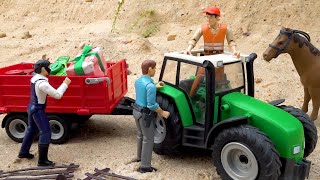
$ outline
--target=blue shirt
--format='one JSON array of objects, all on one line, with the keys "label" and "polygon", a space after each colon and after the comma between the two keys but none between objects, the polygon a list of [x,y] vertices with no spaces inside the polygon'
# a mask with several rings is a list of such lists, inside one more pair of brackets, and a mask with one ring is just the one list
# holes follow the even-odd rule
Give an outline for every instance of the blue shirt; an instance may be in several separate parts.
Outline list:
[{"label": "blue shirt", "polygon": [[154,111],[159,108],[159,104],[156,101],[156,87],[154,83],[153,79],[146,75],[143,75],[135,81],[136,99],[136,104],[142,107],[146,107],[153,111]]}]

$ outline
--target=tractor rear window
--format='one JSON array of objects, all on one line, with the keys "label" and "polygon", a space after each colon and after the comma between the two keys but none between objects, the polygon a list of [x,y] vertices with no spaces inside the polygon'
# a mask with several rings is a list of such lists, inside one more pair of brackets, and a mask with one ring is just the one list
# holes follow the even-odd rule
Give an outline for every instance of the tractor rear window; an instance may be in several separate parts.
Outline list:
[{"label": "tractor rear window", "polygon": [[[245,86],[244,85],[244,79],[243,74],[242,63],[240,62],[238,63],[236,63],[225,65],[224,68],[225,77],[228,83],[228,89],[233,89],[241,87]],[[221,89],[220,92],[225,90]],[[219,88],[216,88],[216,90],[219,90]]]}]

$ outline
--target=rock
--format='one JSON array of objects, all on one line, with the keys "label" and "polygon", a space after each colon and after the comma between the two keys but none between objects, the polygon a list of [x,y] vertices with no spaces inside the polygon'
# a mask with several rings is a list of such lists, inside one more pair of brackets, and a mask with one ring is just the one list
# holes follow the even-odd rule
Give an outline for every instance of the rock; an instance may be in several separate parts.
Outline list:
[{"label": "rock", "polygon": [[251,34],[250,31],[249,24],[245,24],[247,25],[243,25],[240,30],[242,31],[242,35],[247,36],[249,36]]},{"label": "rock", "polygon": [[2,32],[0,32],[0,38],[6,37],[6,33]]},{"label": "rock", "polygon": [[176,39],[174,38],[178,35],[170,35],[167,37],[167,41],[172,41]]},{"label": "rock", "polygon": [[85,0],[85,2],[92,2],[94,0]]},{"label": "rock", "polygon": [[256,78],[255,82],[257,83],[257,84],[262,82],[262,79],[260,78]]},{"label": "rock", "polygon": [[122,40],[121,43],[126,44],[128,44],[132,42],[132,40]]},{"label": "rock", "polygon": [[27,32],[25,32],[23,36],[20,38],[24,39],[27,39],[32,37],[32,34],[31,36],[28,30]]},{"label": "rock", "polygon": [[249,32],[245,32],[241,35],[248,36],[250,36],[251,33]]}]

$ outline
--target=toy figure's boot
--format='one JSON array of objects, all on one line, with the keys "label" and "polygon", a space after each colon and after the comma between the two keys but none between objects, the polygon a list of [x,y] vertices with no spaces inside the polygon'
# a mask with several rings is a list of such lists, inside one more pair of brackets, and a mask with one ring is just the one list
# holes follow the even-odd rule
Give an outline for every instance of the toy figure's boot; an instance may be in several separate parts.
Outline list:
[{"label": "toy figure's boot", "polygon": [[20,158],[33,159],[34,157],[34,155],[29,153],[22,153],[20,152],[18,156]]},{"label": "toy figure's boot", "polygon": [[31,134],[30,133],[26,133],[26,134],[23,140],[20,151],[18,155],[19,158],[23,158],[32,159],[34,158],[34,155],[29,153],[30,147],[31,149],[32,141],[33,137],[29,135]]},{"label": "toy figure's boot", "polygon": [[38,166],[54,166],[55,164],[55,163],[49,160],[48,159],[48,154],[49,144],[39,144],[38,148],[39,154]]}]

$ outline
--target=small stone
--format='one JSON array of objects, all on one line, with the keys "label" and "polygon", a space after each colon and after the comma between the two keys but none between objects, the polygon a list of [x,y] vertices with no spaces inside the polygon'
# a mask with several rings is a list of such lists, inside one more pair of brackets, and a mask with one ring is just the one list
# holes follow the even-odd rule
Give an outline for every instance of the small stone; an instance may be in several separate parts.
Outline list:
[{"label": "small stone", "polygon": [[251,33],[249,32],[244,32],[243,35],[246,36],[250,36]]},{"label": "small stone", "polygon": [[20,38],[24,39],[27,39],[32,37],[32,34],[31,36],[28,30],[27,32],[25,32],[23,36]]},{"label": "small stone", "polygon": [[255,82],[257,83],[257,84],[262,82],[262,79],[260,78],[256,78]]},{"label": "small stone", "polygon": [[6,33],[2,32],[0,32],[0,38],[6,37]]},{"label": "small stone", "polygon": [[85,0],[85,2],[92,2],[94,0]]},{"label": "small stone", "polygon": [[128,44],[132,42],[132,40],[122,40],[121,43],[126,44]]},{"label": "small stone", "polygon": [[167,37],[167,41],[171,41],[175,40],[175,39],[177,35],[170,35]]}]

